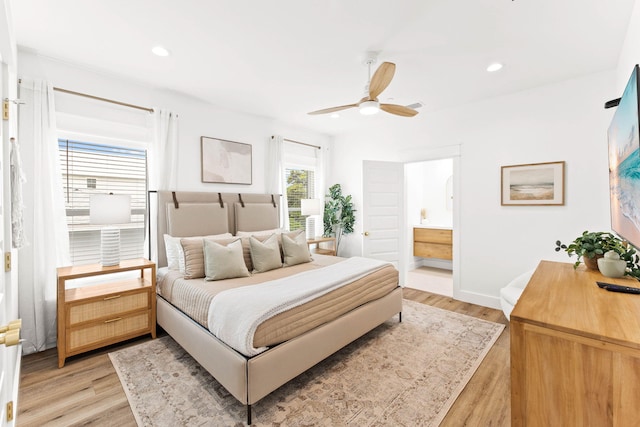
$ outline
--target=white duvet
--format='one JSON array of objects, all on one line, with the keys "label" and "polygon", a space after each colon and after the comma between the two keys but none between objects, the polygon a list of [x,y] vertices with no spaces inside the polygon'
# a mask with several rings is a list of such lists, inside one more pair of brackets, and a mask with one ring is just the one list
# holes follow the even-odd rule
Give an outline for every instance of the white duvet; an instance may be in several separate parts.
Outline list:
[{"label": "white duvet", "polygon": [[256,285],[240,287],[221,292],[212,299],[208,314],[208,323],[210,331],[225,343],[246,356],[254,356],[267,349],[266,347],[254,348],[253,343],[255,331],[262,322],[280,313],[305,303],[362,277],[390,263],[362,257],[352,257],[342,262]]}]

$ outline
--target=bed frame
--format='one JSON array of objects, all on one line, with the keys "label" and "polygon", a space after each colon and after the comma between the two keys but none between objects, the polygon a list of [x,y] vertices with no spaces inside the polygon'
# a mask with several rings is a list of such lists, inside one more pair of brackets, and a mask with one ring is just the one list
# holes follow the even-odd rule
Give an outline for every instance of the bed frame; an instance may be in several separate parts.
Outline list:
[{"label": "bed frame", "polygon": [[[397,314],[401,322],[402,300],[402,291],[400,286],[386,296],[363,305],[332,321],[255,356],[247,357],[239,353],[218,339],[206,329],[194,321],[160,296],[157,297],[157,323],[239,401],[247,406],[247,424],[251,425],[251,405],[255,403],[279,387]],[[151,233],[152,240],[156,240],[158,268],[166,266],[163,235],[168,234],[167,212],[184,202],[186,207],[190,203],[215,203],[226,204],[229,223],[229,232],[235,234],[237,213],[233,210],[247,204],[263,204],[255,207],[257,212],[272,204],[277,213],[280,199],[279,195],[257,194],[178,192],[161,192],[157,193],[156,214],[158,220],[156,233]],[[243,231],[277,228],[277,223],[265,224],[265,215],[261,213],[249,226],[244,218]]]}]

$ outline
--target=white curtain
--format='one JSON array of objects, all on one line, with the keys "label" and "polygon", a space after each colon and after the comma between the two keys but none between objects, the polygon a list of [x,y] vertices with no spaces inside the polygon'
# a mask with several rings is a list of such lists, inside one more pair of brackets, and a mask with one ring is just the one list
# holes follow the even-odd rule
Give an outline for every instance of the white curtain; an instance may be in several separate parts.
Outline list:
[{"label": "white curtain", "polygon": [[[153,108],[152,121],[153,132],[152,139],[148,152],[148,190],[177,190],[178,148],[178,115],[169,111]],[[145,229],[145,256],[152,260],[157,262],[156,224],[152,222],[157,216],[156,197],[150,197],[149,216]]]},{"label": "white curtain", "polygon": [[268,149],[268,154],[266,172],[266,192],[274,194],[282,194],[280,208],[281,228],[289,229],[288,203],[286,191],[287,186],[286,179],[285,163],[284,159],[285,153],[284,146],[285,142],[282,136],[275,135],[270,138]]},{"label": "white curtain", "polygon": [[18,124],[18,135],[23,151],[23,165],[26,182],[23,191],[24,209],[23,213],[24,231],[30,244],[20,249],[18,253],[19,261],[19,314],[22,319],[23,352],[26,354],[54,347],[56,342],[56,311],[57,289],[56,268],[69,264],[69,239],[66,221],[62,181],[59,160],[53,89],[47,82],[22,79],[19,88],[19,97],[25,103],[19,107]]},{"label": "white curtain", "polygon": [[154,108],[152,115],[153,123],[153,137],[148,155],[149,161],[149,178],[148,187],[152,190],[175,190],[177,186],[178,150],[178,115],[169,111]]}]

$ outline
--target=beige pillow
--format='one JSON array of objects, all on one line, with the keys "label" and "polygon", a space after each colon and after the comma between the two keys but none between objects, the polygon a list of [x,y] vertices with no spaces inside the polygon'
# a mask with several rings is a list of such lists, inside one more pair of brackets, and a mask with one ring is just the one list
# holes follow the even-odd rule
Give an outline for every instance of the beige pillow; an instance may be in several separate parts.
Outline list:
[{"label": "beige pillow", "polygon": [[[184,278],[187,279],[205,278],[204,263],[203,238],[212,239],[220,235],[203,236],[184,238],[180,239],[180,241],[184,255]],[[215,239],[219,243],[225,245],[236,240],[235,238],[229,238],[225,239]]]},{"label": "beige pillow", "polygon": [[244,261],[242,243],[240,239],[234,241],[225,245],[219,243],[214,240],[207,239],[205,238],[203,242],[204,260],[205,280],[210,281],[249,276],[249,272]]},{"label": "beige pillow", "polygon": [[290,237],[287,233],[282,235],[282,245],[284,260],[284,266],[290,266],[302,263],[311,262],[312,260],[306,238],[304,234],[301,233],[294,237]]},{"label": "beige pillow", "polygon": [[253,266],[253,272],[256,273],[263,272],[282,267],[282,262],[277,235],[273,234],[263,241],[253,236],[249,238],[251,258]]}]

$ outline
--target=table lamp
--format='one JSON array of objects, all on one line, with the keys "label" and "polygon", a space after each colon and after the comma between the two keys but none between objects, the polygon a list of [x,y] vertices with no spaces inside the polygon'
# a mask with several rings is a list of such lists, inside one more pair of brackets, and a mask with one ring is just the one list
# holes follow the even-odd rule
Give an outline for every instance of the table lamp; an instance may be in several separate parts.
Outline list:
[{"label": "table lamp", "polygon": [[101,262],[102,266],[114,266],[119,264],[120,260],[120,229],[113,225],[120,224],[129,223],[131,218],[130,199],[130,195],[99,194],[90,196],[90,224],[95,225],[107,225],[101,229]]},{"label": "table lamp", "polygon": [[321,215],[321,199],[301,199],[301,215],[307,216],[305,225],[306,231],[306,235],[307,239],[313,239],[315,236],[315,220],[314,216]]}]

